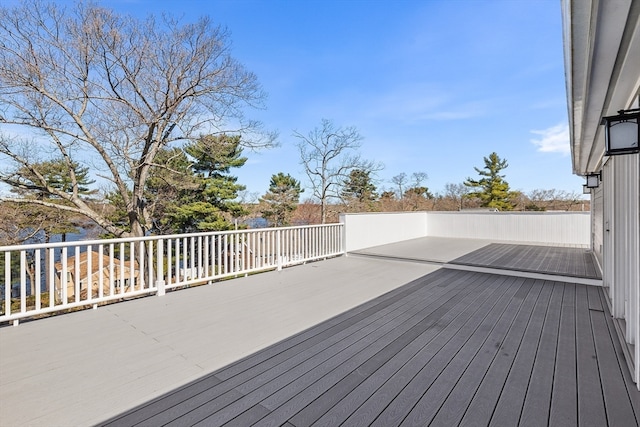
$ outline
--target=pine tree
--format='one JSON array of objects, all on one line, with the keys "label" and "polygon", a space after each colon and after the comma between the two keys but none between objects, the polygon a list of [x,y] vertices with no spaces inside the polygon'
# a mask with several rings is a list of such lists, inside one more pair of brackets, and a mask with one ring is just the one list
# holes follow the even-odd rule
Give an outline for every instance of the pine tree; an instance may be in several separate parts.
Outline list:
[{"label": "pine tree", "polygon": [[509,185],[504,179],[505,175],[499,173],[508,166],[506,159],[502,159],[494,152],[487,157],[484,157],[485,169],[474,168],[481,178],[477,180],[468,177],[464,185],[476,190],[468,193],[465,197],[474,198],[479,198],[483,207],[495,208],[499,210],[513,210],[514,206],[512,200],[514,193],[510,191]]},{"label": "pine tree", "polygon": [[170,224],[175,231],[184,232],[229,230],[234,227],[233,218],[246,214],[246,210],[237,199],[239,191],[243,191],[246,187],[237,183],[237,178],[230,174],[231,168],[244,166],[248,158],[242,157],[241,136],[222,135],[205,135],[187,146],[183,149],[194,161],[191,167],[198,185],[193,189],[186,189],[181,191],[176,203],[168,208],[163,223]]},{"label": "pine tree", "polygon": [[355,169],[350,172],[348,179],[344,181],[344,186],[341,194],[343,198],[350,199],[355,199],[360,202],[370,202],[375,201],[378,197],[376,190],[376,186],[374,185],[370,176],[370,172],[360,169]]},{"label": "pine tree", "polygon": [[263,217],[271,222],[275,227],[279,227],[289,225],[289,219],[290,215],[296,208],[299,202],[300,194],[304,191],[301,187],[299,181],[287,174],[281,172],[276,175],[273,175],[270,181],[270,186],[268,191],[260,200],[262,206],[261,210]]}]

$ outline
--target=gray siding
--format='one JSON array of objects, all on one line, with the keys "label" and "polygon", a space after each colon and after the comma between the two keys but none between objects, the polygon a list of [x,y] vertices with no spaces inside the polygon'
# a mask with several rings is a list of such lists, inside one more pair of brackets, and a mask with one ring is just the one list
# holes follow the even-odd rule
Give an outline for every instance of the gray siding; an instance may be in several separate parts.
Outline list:
[{"label": "gray siding", "polygon": [[[604,246],[603,282],[611,305],[613,317],[617,319],[618,332],[622,341],[626,342],[625,353],[636,382],[640,379],[639,358],[639,330],[640,316],[639,312],[640,284],[640,154],[610,157],[603,168],[604,207],[603,212],[604,234],[603,238]],[[594,215],[594,222],[599,217]]]},{"label": "gray siding", "polygon": [[603,264],[603,231],[604,227],[603,218],[603,213],[604,197],[603,186],[600,186],[592,191],[591,207],[592,211],[592,248],[597,259],[601,267]]}]

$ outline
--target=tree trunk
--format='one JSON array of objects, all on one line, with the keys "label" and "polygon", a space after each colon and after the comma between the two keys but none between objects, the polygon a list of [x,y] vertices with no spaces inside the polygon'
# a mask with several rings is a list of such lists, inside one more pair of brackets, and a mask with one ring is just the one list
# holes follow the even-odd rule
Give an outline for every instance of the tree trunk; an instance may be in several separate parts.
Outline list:
[{"label": "tree trunk", "polygon": [[128,217],[129,217],[130,228],[129,237],[144,237],[145,233],[144,229],[140,221],[140,216],[136,210],[132,209],[129,213]]},{"label": "tree trunk", "polygon": [[323,199],[321,201],[321,224],[325,224],[326,222],[326,201],[327,200]]}]

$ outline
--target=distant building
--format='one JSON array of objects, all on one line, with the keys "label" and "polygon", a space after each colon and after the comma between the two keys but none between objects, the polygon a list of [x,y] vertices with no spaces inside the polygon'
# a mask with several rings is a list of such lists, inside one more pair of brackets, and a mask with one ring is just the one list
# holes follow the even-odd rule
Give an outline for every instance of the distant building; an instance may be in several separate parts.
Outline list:
[{"label": "distant building", "polygon": [[[99,252],[84,252],[77,256],[67,257],[66,269],[62,262],[55,263],[55,292],[56,298],[63,299],[63,287],[65,287],[67,299],[75,298],[77,288],[80,292],[80,300],[87,300],[88,290],[90,286],[94,298],[100,295],[100,283],[102,283],[102,295],[110,295],[112,291],[117,294],[124,285],[124,292],[136,284],[139,274],[136,262],[132,273],[132,261],[123,262],[119,259],[104,254],[101,258]],[[76,269],[76,259],[78,259],[78,265]],[[64,273],[66,277],[62,278]]]}]

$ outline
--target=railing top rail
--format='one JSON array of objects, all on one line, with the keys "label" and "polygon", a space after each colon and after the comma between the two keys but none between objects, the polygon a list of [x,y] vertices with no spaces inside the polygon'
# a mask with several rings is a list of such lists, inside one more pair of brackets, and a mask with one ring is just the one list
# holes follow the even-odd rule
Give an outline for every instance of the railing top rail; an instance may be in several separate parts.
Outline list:
[{"label": "railing top rail", "polygon": [[165,235],[154,235],[139,237],[134,237],[72,241],[48,243],[28,244],[5,246],[0,246],[0,252],[5,252],[27,250],[50,248],[72,247],[76,246],[99,245],[159,240],[164,239],[169,239],[184,238],[202,236],[209,236],[244,233],[251,233],[260,231],[281,230],[288,230],[316,228],[325,228],[333,226],[344,226],[340,223],[333,223],[329,224],[322,224],[272,228],[259,228],[235,230],[202,232]]}]

